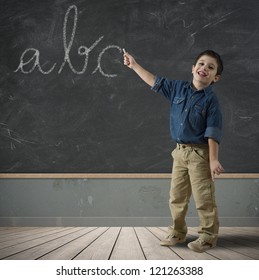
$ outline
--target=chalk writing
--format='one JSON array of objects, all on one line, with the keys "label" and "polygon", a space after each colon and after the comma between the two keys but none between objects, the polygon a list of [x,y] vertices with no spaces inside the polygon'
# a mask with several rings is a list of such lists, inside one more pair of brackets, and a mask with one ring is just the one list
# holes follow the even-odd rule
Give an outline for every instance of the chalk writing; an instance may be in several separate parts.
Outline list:
[{"label": "chalk writing", "polygon": [[[56,65],[56,62],[48,71],[44,71],[41,67],[39,60],[40,54],[39,50],[38,50],[34,48],[27,48],[22,54],[20,59],[20,63],[18,67],[14,72],[20,71],[25,74],[28,74],[34,71],[35,68],[37,67],[39,71],[43,74],[48,74],[53,71]],[[34,62],[33,66],[29,70],[25,70],[24,67],[25,66],[31,63],[33,60]],[[32,57],[26,61],[24,61],[25,59],[26,54],[30,54],[28,53],[33,52]]]},{"label": "chalk writing", "polygon": [[11,150],[17,149],[15,143],[22,144],[20,145],[25,145],[25,143],[35,144],[34,142],[24,139],[16,132],[15,132],[11,129],[10,129],[8,125],[4,123],[0,123],[0,135],[9,139],[10,141],[10,146]]},{"label": "chalk writing", "polygon": [[102,51],[99,55],[97,62],[98,62],[98,66],[96,68],[92,73],[93,75],[98,69],[99,71],[103,76],[110,77],[115,77],[118,75],[116,74],[108,74],[104,73],[104,72],[101,67],[101,60],[103,55],[108,49],[113,48],[117,48],[121,53],[122,49],[121,48],[115,45],[112,45],[108,46],[102,50]]},{"label": "chalk writing", "polygon": [[[64,56],[64,60],[59,69],[57,73],[60,74],[67,63],[71,71],[75,74],[84,74],[87,68],[88,64],[88,60],[90,52],[100,43],[104,36],[100,36],[89,48],[83,45],[78,48],[77,52],[79,56],[84,56],[84,62],[82,70],[76,70],[71,61],[70,57],[70,53],[73,43],[76,32],[78,17],[78,11],[76,5],[71,5],[68,9],[66,13],[64,18],[63,29],[63,36]],[[27,48],[21,55],[19,64],[17,68],[14,72],[20,71],[24,74],[29,74],[33,72],[37,68],[39,72],[45,75],[50,74],[56,67],[57,63],[55,63],[48,69],[43,70],[40,61],[40,51],[35,48]],[[98,57],[97,62],[97,66],[91,74],[95,74],[98,70],[101,75],[109,78],[113,78],[117,76],[117,74],[105,73],[102,68],[102,59],[104,55],[108,50],[113,49],[117,49],[121,54],[122,50],[118,45],[109,45],[103,48]],[[70,35],[70,39],[67,41],[67,30],[69,14],[73,12],[73,26],[72,31]]]}]

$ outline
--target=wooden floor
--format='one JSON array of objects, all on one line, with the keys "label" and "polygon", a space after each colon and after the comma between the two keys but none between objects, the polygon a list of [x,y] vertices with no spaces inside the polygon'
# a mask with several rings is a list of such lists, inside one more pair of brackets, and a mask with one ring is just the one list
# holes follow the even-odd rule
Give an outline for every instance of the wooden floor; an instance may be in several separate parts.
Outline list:
[{"label": "wooden floor", "polygon": [[218,242],[218,246],[204,253],[195,253],[188,249],[187,243],[197,238],[197,228],[189,228],[187,239],[186,243],[173,247],[163,247],[159,245],[159,240],[165,236],[167,228],[149,227],[33,227],[0,227],[0,259],[25,260],[35,259],[58,260],[70,260],[74,259],[83,260],[154,260],[182,260],[250,260],[254,259],[259,260],[259,227],[224,227],[220,228],[220,236]]}]

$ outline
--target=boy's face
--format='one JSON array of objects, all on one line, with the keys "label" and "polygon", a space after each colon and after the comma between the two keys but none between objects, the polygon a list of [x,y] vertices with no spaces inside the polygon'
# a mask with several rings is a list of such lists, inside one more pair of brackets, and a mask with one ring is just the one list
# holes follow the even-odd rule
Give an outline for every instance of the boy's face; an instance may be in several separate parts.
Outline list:
[{"label": "boy's face", "polygon": [[208,86],[212,83],[219,81],[221,75],[217,75],[217,67],[218,67],[216,59],[212,57],[205,55],[200,57],[196,64],[192,66],[193,79],[193,83],[196,88],[200,89],[204,88]]}]

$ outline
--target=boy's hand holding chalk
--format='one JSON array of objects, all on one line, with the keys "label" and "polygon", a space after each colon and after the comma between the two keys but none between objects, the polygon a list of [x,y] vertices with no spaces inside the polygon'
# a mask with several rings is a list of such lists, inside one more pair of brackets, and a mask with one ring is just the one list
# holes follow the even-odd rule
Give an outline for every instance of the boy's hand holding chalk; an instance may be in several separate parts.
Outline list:
[{"label": "boy's hand holding chalk", "polygon": [[135,62],[134,58],[126,52],[126,51],[123,47],[122,51],[123,50],[124,61],[124,65],[125,65],[132,69]]},{"label": "boy's hand holding chalk", "polygon": [[123,47],[124,64],[125,65],[133,70],[148,84],[152,87],[153,86],[154,86],[155,81],[155,77],[153,74],[146,70],[138,64],[135,60],[133,56],[131,56]]}]

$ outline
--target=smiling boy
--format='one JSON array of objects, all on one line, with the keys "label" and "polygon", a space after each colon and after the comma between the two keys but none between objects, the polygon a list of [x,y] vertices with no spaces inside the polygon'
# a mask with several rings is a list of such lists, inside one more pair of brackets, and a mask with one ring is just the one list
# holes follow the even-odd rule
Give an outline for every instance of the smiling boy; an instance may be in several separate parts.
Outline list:
[{"label": "smiling boy", "polygon": [[168,236],[159,243],[163,246],[172,246],[186,241],[187,229],[185,218],[188,209],[188,205],[191,194],[193,195],[200,222],[199,231],[199,238],[189,243],[188,246],[191,250],[198,252],[203,252],[216,246],[218,236],[219,226],[217,208],[215,198],[215,187],[214,185],[215,175],[219,175],[224,170],[218,159],[218,153],[221,134],[222,122],[222,118],[217,98],[212,89],[212,84],[219,81],[223,68],[223,64],[219,55],[215,52],[211,50],[206,50],[197,57],[192,67],[192,71],[193,77],[192,82],[187,81],[171,80],[154,75],[139,65],[129,53],[124,53],[124,64],[135,71],[147,84],[151,86],[151,89],[167,98],[170,102],[171,107],[170,112],[170,125],[171,135],[177,144],[172,153],[173,161],[173,167],[170,194],[169,204],[173,221],[173,225],[169,227]]}]

